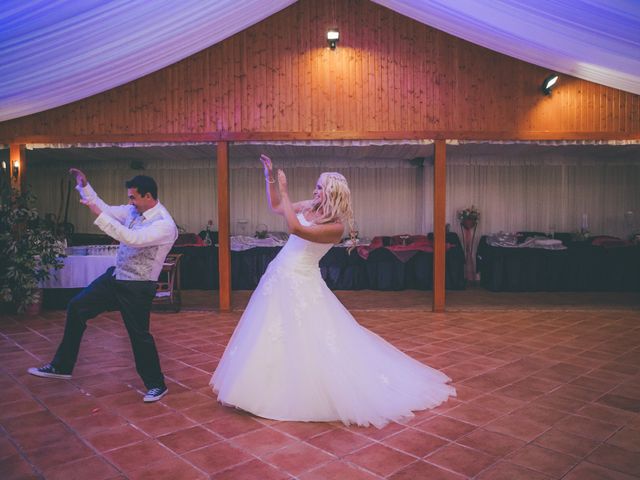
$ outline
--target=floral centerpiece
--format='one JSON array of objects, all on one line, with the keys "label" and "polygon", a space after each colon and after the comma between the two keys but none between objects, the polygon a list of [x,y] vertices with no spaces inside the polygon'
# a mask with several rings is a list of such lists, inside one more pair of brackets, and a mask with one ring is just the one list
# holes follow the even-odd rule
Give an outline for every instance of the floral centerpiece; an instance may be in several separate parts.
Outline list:
[{"label": "floral centerpiece", "polygon": [[462,226],[468,229],[472,228],[478,224],[480,217],[480,213],[478,209],[473,205],[458,211],[457,214],[457,218]]}]

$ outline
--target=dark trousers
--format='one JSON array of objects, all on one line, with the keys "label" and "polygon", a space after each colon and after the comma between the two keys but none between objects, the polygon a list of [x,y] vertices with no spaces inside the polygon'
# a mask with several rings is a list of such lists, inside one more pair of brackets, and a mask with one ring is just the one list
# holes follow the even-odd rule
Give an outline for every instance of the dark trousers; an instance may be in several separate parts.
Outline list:
[{"label": "dark trousers", "polygon": [[86,329],[87,321],[106,311],[119,310],[129,335],[135,359],[137,371],[148,389],[165,386],[157,351],[153,337],[149,331],[149,322],[151,305],[156,291],[156,283],[151,281],[128,281],[116,280],[113,275],[114,267],[111,267],[71,300],[68,306],[64,335],[52,362],[53,366],[63,372],[71,372],[75,366],[83,333]]}]

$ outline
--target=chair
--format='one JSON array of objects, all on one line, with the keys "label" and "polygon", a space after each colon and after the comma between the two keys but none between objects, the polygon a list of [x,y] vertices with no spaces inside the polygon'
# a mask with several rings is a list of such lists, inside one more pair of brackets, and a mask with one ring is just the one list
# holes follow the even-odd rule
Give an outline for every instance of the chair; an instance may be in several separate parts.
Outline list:
[{"label": "chair", "polygon": [[180,262],[183,254],[169,254],[166,258],[159,278],[157,282],[157,288],[153,304],[155,306],[164,309],[164,308],[171,309],[178,313],[181,307],[180,271]]}]

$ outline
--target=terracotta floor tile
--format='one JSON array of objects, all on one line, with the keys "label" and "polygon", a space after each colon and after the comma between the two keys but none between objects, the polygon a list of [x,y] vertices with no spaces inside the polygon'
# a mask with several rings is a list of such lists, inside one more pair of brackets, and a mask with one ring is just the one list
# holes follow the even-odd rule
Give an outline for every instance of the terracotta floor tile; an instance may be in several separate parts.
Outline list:
[{"label": "terracotta floor tile", "polygon": [[371,439],[365,436],[353,433],[343,428],[338,428],[327,432],[323,433],[308,440],[308,443],[327,452],[340,458],[371,443]]},{"label": "terracotta floor tile", "polygon": [[515,415],[527,418],[537,423],[550,426],[564,418],[569,414],[565,411],[539,406],[534,401],[519,408],[512,412]]},{"label": "terracotta floor tile", "polygon": [[88,479],[95,480],[103,480],[112,479],[118,476],[118,472],[114,467],[110,465],[101,457],[94,456],[77,461],[53,467],[44,472],[47,480],[84,480]]},{"label": "terracotta floor tile", "polygon": [[[440,436],[450,440],[454,440],[474,430],[478,426],[446,416],[440,416],[434,417],[414,427],[429,434]],[[462,407],[462,405],[451,410],[453,412]]]},{"label": "terracotta floor tile", "polygon": [[640,412],[640,400],[619,395],[611,394],[607,394],[597,399],[598,403],[609,406],[636,413]]},{"label": "terracotta floor tile", "polygon": [[508,462],[501,461],[483,472],[476,478],[479,480],[552,480],[552,478],[539,472],[534,471],[518,465]]},{"label": "terracotta floor tile", "polygon": [[21,431],[16,432],[12,436],[18,445],[20,449],[26,452],[39,449],[50,445],[63,442],[70,439],[74,441],[77,437],[65,427],[62,423],[52,425],[48,426],[27,428]]},{"label": "terracotta floor tile", "polygon": [[[554,459],[574,456],[577,463],[566,475],[566,479],[629,478],[638,462],[640,391],[637,342],[631,332],[640,322],[640,312],[628,309],[537,309],[519,308],[431,313],[424,292],[337,292],[359,321],[427,364],[448,365],[445,370],[453,374],[459,397],[402,422],[393,422],[383,429],[346,427],[339,423],[282,422],[254,417],[219,404],[207,383],[241,315],[241,309],[227,313],[184,309],[179,314],[153,313],[154,333],[171,393],[156,405],[145,405],[141,399],[144,389],[135,370],[128,338],[118,314],[109,313],[93,319],[84,338],[81,358],[70,381],[51,381],[30,376],[25,369],[50,359],[64,328],[64,312],[47,312],[35,319],[0,316],[0,358],[5,369],[0,371],[0,422],[7,444],[0,434],[0,468],[5,475],[6,466],[25,475],[32,475],[22,457],[58,475],[76,471],[66,466],[98,463],[92,441],[106,451],[106,463],[116,451],[121,465],[114,475],[124,478],[152,471],[140,462],[171,472],[194,472],[226,478],[259,475],[263,468],[257,456],[268,466],[262,476],[295,476],[264,457],[275,458],[292,469],[303,467],[301,478],[368,478],[388,474],[401,478],[461,478],[451,469],[465,469],[463,460],[454,465],[448,453],[473,451],[497,458],[497,463],[479,472],[478,479],[556,478],[533,470],[532,452],[549,451]],[[245,305],[251,292],[233,292],[238,305]],[[487,298],[531,298],[531,294],[496,295],[487,293]],[[530,469],[507,460],[520,449],[520,463],[531,462]],[[300,449],[298,458],[288,459],[283,454]],[[443,465],[420,459],[431,455]],[[61,449],[58,445],[78,445],[78,449]],[[448,292],[448,301],[455,296],[466,292]]]},{"label": "terracotta floor tile", "polygon": [[456,444],[451,444],[443,447],[425,458],[428,462],[456,472],[466,476],[473,477],[494,463],[496,458],[476,450]]},{"label": "terracotta floor tile", "polygon": [[145,403],[139,398],[136,403],[120,406],[119,406],[113,410],[131,422],[145,420],[167,414],[171,412],[170,409],[162,404],[162,400],[158,402],[149,403]]},{"label": "terracotta floor tile", "polygon": [[380,478],[360,469],[356,466],[345,463],[341,461],[332,461],[317,468],[303,474],[298,478],[302,480],[371,480]]},{"label": "terracotta floor tile", "polygon": [[416,457],[422,457],[450,442],[449,441],[426,433],[415,429],[407,429],[383,440],[381,443],[392,448],[403,451]]},{"label": "terracotta floor tile", "polygon": [[70,419],[68,422],[69,426],[80,435],[90,435],[100,431],[127,424],[127,420],[117,414],[106,411],[100,411],[86,417]]},{"label": "terracotta floor tile", "polygon": [[378,475],[385,477],[415,461],[415,457],[406,454],[399,451],[377,443],[361,449],[345,457],[346,461],[356,464]]},{"label": "terracotta floor tile", "polygon": [[539,472],[554,478],[560,478],[578,463],[579,459],[575,457],[531,444],[523,447],[508,455],[507,459],[511,462]]},{"label": "terracotta floor tile", "polygon": [[110,461],[127,474],[146,465],[168,459],[173,456],[171,452],[154,440],[147,440],[106,452],[104,455]]},{"label": "terracotta floor tile", "polygon": [[193,427],[184,429],[160,436],[156,439],[161,443],[178,454],[183,454],[187,452],[217,443],[222,439],[213,433],[199,426]]},{"label": "terracotta floor tile", "polygon": [[483,427],[487,430],[507,435],[528,442],[537,437],[549,428],[548,426],[533,421],[521,416],[513,414],[501,417]]},{"label": "terracotta floor tile", "polygon": [[225,442],[222,442],[189,452],[183,455],[184,459],[206,473],[210,475],[249,461],[252,457],[238,449]]},{"label": "terracotta floor tile", "polygon": [[635,413],[620,409],[603,405],[598,403],[590,403],[575,412],[577,415],[584,416],[598,420],[605,419],[609,423],[620,426],[626,425],[636,417]]},{"label": "terracotta floor tile", "polygon": [[640,477],[640,453],[630,451],[614,446],[605,444],[599,447],[585,459],[588,461],[610,469],[622,472],[629,475]]},{"label": "terracotta floor tile", "polygon": [[44,411],[44,408],[37,402],[30,399],[25,400],[20,400],[10,403],[5,404],[1,410],[0,408],[0,421],[4,421],[10,419],[22,416],[26,414]]},{"label": "terracotta floor tile", "polygon": [[197,423],[204,423],[212,421],[216,419],[230,416],[236,413],[233,409],[221,406],[221,405],[214,401],[214,402],[198,404],[198,405],[181,410],[181,413]]},{"label": "terracotta floor tile", "polygon": [[57,466],[67,463],[87,458],[93,456],[94,452],[91,450],[75,437],[66,437],[63,442],[52,443],[28,453],[29,460],[41,470],[45,471]]},{"label": "terracotta floor tile", "polygon": [[187,428],[194,425],[194,422],[178,412],[170,412],[168,414],[154,417],[147,419],[137,420],[133,422],[135,426],[150,436],[159,436]]},{"label": "terracotta floor tile", "polygon": [[463,404],[447,412],[446,416],[470,424],[477,426],[481,426],[497,418],[503,414],[478,405],[477,405],[472,402]]},{"label": "terracotta floor tile", "polygon": [[306,440],[312,437],[333,429],[337,428],[336,426],[330,423],[318,422],[279,422],[274,424],[273,423],[273,428],[287,434],[294,436],[301,440]]},{"label": "terracotta floor tile", "polygon": [[223,471],[210,477],[213,480],[283,480],[291,478],[289,475],[259,460],[252,460],[250,461]]},{"label": "terracotta floor tile", "polygon": [[493,393],[491,394],[486,394],[472,400],[468,403],[477,407],[489,409],[498,413],[507,414],[519,408],[527,402]]},{"label": "terracotta floor tile", "polygon": [[23,459],[20,455],[14,455],[1,460],[0,461],[0,472],[2,472],[3,480],[37,480],[42,478],[31,466],[28,462]]},{"label": "terracotta floor tile", "polygon": [[571,433],[595,440],[602,441],[604,440],[614,433],[619,428],[615,425],[611,424],[589,418],[576,415],[569,415],[555,424],[555,427],[563,431]]},{"label": "terracotta floor tile", "polygon": [[230,438],[258,429],[263,428],[263,424],[257,421],[253,416],[239,412],[235,412],[233,415],[225,416],[203,424],[204,427],[225,438]]},{"label": "terracotta floor tile", "polygon": [[373,426],[365,427],[349,427],[352,431],[368,437],[375,440],[381,440],[401,431],[407,428],[405,425],[393,422],[391,422],[384,426],[383,428],[379,429]]},{"label": "terracotta floor tile", "polygon": [[295,476],[299,476],[304,472],[315,469],[321,465],[335,459],[335,457],[321,450],[303,443],[296,443],[267,455],[262,459],[265,461]]},{"label": "terracotta floor tile", "polygon": [[230,440],[231,444],[256,456],[261,457],[269,453],[293,444],[297,442],[297,440],[277,430],[268,427],[264,427],[235,437]]},{"label": "terracotta floor tile", "polygon": [[86,436],[87,441],[99,452],[104,452],[120,448],[124,446],[144,441],[148,439],[147,435],[130,425],[127,424],[100,431]]},{"label": "terracotta floor tile", "polygon": [[526,444],[524,441],[499,433],[493,432],[480,428],[473,431],[467,435],[457,440],[458,443],[484,452],[495,457],[502,457]]},{"label": "terracotta floor tile", "polygon": [[150,479],[157,480],[164,480],[191,479],[196,480],[209,478],[204,472],[198,469],[181,458],[173,457],[136,469],[126,473],[129,480],[146,480]]},{"label": "terracotta floor tile", "polygon": [[39,428],[49,426],[57,425],[61,424],[60,420],[50,412],[45,410],[16,416],[12,418],[4,418],[0,424],[10,433],[21,431],[31,428]]},{"label": "terracotta floor tile", "polygon": [[606,440],[607,444],[615,446],[631,452],[640,453],[640,431],[625,427]]},{"label": "terracotta floor tile", "polygon": [[462,480],[468,477],[466,477],[458,474],[441,468],[425,461],[418,460],[388,477],[390,480],[415,480],[419,479],[438,480]]},{"label": "terracotta floor tile", "polygon": [[625,474],[621,472],[597,465],[589,462],[583,461],[571,470],[568,474],[563,477],[563,480],[633,480],[638,478],[638,477]]},{"label": "terracotta floor tile", "polygon": [[555,428],[551,428],[540,436],[535,439],[534,443],[542,447],[581,458],[587,455],[595,449],[599,444],[599,442],[583,437],[562,431]]}]

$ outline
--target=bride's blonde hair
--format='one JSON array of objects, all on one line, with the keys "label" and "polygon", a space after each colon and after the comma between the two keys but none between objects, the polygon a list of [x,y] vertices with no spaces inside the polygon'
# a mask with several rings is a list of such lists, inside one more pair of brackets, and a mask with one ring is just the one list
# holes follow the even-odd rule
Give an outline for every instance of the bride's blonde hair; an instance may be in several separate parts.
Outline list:
[{"label": "bride's blonde hair", "polygon": [[340,221],[347,224],[349,228],[349,234],[352,241],[352,245],[355,245],[354,223],[351,202],[351,193],[346,179],[342,174],[335,172],[323,172],[317,180],[322,187],[324,193],[322,202],[313,201],[311,205],[311,210],[319,212],[320,216],[315,221],[316,224],[330,223]]}]

